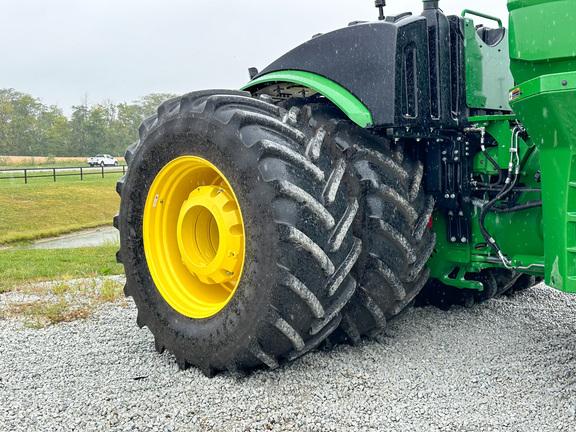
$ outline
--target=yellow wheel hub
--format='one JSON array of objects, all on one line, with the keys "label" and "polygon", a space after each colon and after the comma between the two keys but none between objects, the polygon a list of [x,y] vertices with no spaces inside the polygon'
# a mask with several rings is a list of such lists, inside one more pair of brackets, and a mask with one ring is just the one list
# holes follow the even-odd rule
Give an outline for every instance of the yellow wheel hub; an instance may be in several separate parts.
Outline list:
[{"label": "yellow wheel hub", "polygon": [[146,258],[154,283],[164,298],[176,311],[193,318],[205,318],[216,314],[230,301],[239,283],[244,263],[244,228],[239,204],[229,183],[222,173],[212,164],[204,159],[192,156],[185,156],[173,160],[163,167],[152,183],[145,205],[143,223],[143,236]]}]

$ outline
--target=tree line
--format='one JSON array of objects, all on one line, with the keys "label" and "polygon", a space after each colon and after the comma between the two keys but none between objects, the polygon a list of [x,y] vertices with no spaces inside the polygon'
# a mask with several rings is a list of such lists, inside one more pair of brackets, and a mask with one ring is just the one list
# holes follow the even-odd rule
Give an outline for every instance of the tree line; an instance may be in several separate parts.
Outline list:
[{"label": "tree line", "polygon": [[122,156],[126,148],[138,139],[138,128],[142,120],[156,113],[157,107],[165,100],[175,96],[171,94],[155,93],[143,97],[131,103],[115,103],[108,101],[98,104],[90,105],[86,96],[79,105],[72,107],[73,111],[69,119],[57,105],[45,105],[36,97],[11,89],[0,89],[0,155],[9,156],[52,156],[57,157],[94,156],[99,153],[106,153],[116,156]]}]

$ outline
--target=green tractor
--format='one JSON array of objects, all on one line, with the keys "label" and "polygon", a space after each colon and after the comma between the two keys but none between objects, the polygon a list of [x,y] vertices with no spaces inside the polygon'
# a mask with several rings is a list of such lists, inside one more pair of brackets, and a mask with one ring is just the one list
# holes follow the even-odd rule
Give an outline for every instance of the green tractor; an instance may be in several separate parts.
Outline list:
[{"label": "green tractor", "polygon": [[[384,16],[384,1],[375,1],[381,15],[375,22],[352,22],[347,27],[314,37],[259,71],[251,67],[249,83],[240,91],[216,90],[194,92],[165,102],[139,129],[140,139],[126,150],[128,172],[116,185],[122,201],[114,223],[120,231],[121,247],[116,258],[126,267],[126,296],[132,296],[138,308],[137,324],[151,329],[158,352],[171,351],[180,367],[198,366],[208,377],[219,371],[240,371],[263,365],[274,368],[323,344],[360,341],[362,336],[377,332],[408,306],[417,303],[447,308],[454,304],[467,305],[545,281],[548,286],[576,293],[576,43],[576,0],[509,0],[510,25],[507,31],[499,19],[467,9],[459,16],[444,16],[437,1],[424,1],[421,15]],[[494,21],[494,26],[474,25],[475,16]]]}]

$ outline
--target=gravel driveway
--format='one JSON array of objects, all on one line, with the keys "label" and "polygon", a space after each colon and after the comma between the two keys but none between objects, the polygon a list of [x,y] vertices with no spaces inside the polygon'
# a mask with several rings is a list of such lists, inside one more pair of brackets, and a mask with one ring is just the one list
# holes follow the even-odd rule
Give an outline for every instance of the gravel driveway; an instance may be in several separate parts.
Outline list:
[{"label": "gravel driveway", "polygon": [[13,322],[0,321],[0,431],[104,430],[329,431],[575,431],[576,424],[576,296],[561,293],[541,285],[509,298],[505,297],[466,309],[456,308],[446,313],[433,307],[413,309],[389,325],[384,335],[355,347],[342,345],[328,351],[318,351],[277,370],[258,370],[245,377],[221,374],[210,380],[195,369],[180,372],[170,354],[157,355],[153,347],[153,338],[147,330],[139,330],[135,323],[136,309],[130,301],[127,307],[109,305],[87,320],[59,324],[39,330],[16,328]]}]

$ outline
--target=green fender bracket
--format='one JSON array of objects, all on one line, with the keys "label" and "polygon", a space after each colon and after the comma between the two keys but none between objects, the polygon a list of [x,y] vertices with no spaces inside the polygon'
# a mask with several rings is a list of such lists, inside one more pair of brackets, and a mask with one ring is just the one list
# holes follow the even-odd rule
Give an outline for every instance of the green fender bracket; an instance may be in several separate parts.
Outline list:
[{"label": "green fender bracket", "polygon": [[337,106],[354,122],[363,128],[373,126],[373,121],[372,116],[369,110],[353,95],[341,86],[321,76],[302,71],[280,71],[267,74],[250,81],[242,90],[246,90],[267,83],[285,82],[298,84],[309,88],[323,95]]}]

